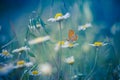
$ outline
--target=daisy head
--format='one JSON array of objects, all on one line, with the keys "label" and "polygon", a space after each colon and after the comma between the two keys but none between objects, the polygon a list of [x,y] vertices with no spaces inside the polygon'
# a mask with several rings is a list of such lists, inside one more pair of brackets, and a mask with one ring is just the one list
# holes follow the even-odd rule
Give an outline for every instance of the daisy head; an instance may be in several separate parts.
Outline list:
[{"label": "daisy head", "polygon": [[62,13],[57,13],[54,18],[57,19],[60,17],[64,16],[63,15]]},{"label": "daisy head", "polygon": [[75,47],[79,45],[78,43],[71,43],[68,41],[66,41],[64,45],[60,46],[63,48],[71,48]]},{"label": "daisy head", "polygon": [[65,41],[59,41],[55,46],[54,50],[57,51],[59,50],[60,46],[64,45],[65,43]]},{"label": "daisy head", "polygon": [[43,63],[45,64],[41,64],[39,67],[39,68],[41,72],[41,74],[46,75],[51,75],[52,73],[52,66],[48,63]]},{"label": "daisy head", "polygon": [[14,68],[13,64],[3,64],[2,67],[0,63],[0,75],[5,75],[12,71]]},{"label": "daisy head", "polygon": [[60,41],[57,43],[60,47],[60,45],[64,45],[66,43],[64,41]]},{"label": "daisy head", "polygon": [[70,14],[68,13],[67,12],[64,16],[62,13],[58,13],[53,17],[55,18],[49,18],[48,21],[55,22],[59,22],[66,19],[70,17]]},{"label": "daisy head", "polygon": [[43,37],[39,37],[29,41],[28,43],[31,45],[32,45],[44,42],[50,40],[50,36],[45,36]]},{"label": "daisy head", "polygon": [[0,53],[0,56],[4,58],[5,59],[12,58],[14,56],[12,55],[6,50],[2,50],[2,53]]},{"label": "daisy head", "polygon": [[17,61],[15,68],[28,67],[30,67],[34,64],[31,62],[27,62],[23,60],[18,60],[20,61]]},{"label": "daisy head", "polygon": [[83,30],[83,31],[90,27],[92,27],[91,23],[87,23],[87,24],[80,26],[78,28],[79,31]]},{"label": "daisy head", "polygon": [[97,47],[104,46],[108,44],[109,43],[97,42],[92,43],[94,44],[89,44],[89,45]]},{"label": "daisy head", "polygon": [[58,51],[60,47],[63,48],[71,48],[75,47],[79,45],[78,43],[71,43],[68,41],[59,41],[56,45],[54,49],[56,50],[54,51]]},{"label": "daisy head", "polygon": [[65,58],[65,62],[70,65],[73,65],[75,61],[74,58],[74,56],[70,56],[72,57]]},{"label": "daisy head", "polygon": [[36,76],[40,75],[40,71],[36,70],[31,71],[29,73],[31,74],[29,75]]},{"label": "daisy head", "polygon": [[14,53],[21,53],[21,52],[30,50],[30,48],[26,46],[24,46],[17,49],[15,49],[11,52]]}]

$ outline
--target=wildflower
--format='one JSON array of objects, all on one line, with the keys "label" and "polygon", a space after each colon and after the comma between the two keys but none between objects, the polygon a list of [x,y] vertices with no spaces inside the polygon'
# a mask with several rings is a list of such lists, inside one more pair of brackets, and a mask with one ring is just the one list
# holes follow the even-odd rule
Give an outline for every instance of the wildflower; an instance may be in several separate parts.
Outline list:
[{"label": "wildflower", "polygon": [[28,43],[31,45],[33,45],[39,43],[46,42],[44,41],[50,40],[50,36],[46,36],[44,37],[39,37],[29,41]]},{"label": "wildflower", "polygon": [[54,22],[58,22],[68,18],[71,16],[69,15],[71,14],[67,13],[64,15],[61,13],[57,13],[54,18],[49,18],[48,21]]},{"label": "wildflower", "polygon": [[43,63],[45,64],[41,64],[39,67],[39,68],[41,72],[41,74],[46,75],[51,75],[52,71],[52,66],[48,63]]},{"label": "wildflower", "polygon": [[111,33],[114,35],[120,31],[120,26],[119,28],[120,23],[118,23],[114,24],[111,28]]},{"label": "wildflower", "polygon": [[83,77],[85,75],[81,73],[80,73],[78,74],[77,74],[73,76],[72,75],[72,79],[76,79],[80,77]]},{"label": "wildflower", "polygon": [[2,57],[4,57],[4,59],[12,58],[14,56],[12,55],[6,50],[2,50],[2,53],[0,53],[1,58]]},{"label": "wildflower", "polygon": [[54,49],[56,50],[54,51],[58,51],[60,47],[63,48],[71,48],[75,47],[79,45],[78,43],[71,43],[68,41],[59,41],[56,45]]},{"label": "wildflower", "polygon": [[71,65],[73,65],[75,61],[74,58],[74,56],[72,56],[67,58],[66,57],[65,62]]},{"label": "wildflower", "polygon": [[26,67],[30,67],[34,64],[31,62],[26,62],[23,60],[19,60],[21,61],[17,61],[15,68]]},{"label": "wildflower", "polygon": [[108,44],[109,43],[97,42],[92,43],[94,44],[89,44],[89,45],[97,47],[104,46]]},{"label": "wildflower", "polygon": [[5,75],[12,71],[14,69],[13,64],[3,64],[2,67],[0,63],[0,75]]},{"label": "wildflower", "polygon": [[65,44],[65,41],[59,41],[56,45],[54,49],[56,51],[58,51],[60,47],[61,46]]},{"label": "wildflower", "polygon": [[69,43],[69,42],[61,46],[63,48],[71,48],[75,47],[79,45],[78,43]]},{"label": "wildflower", "polygon": [[30,75],[35,76],[41,75],[39,74],[41,73],[37,70],[32,70],[34,71],[30,71]]},{"label": "wildflower", "polygon": [[14,53],[25,51],[30,50],[30,48],[26,46],[16,49],[15,49],[11,52]]},{"label": "wildflower", "polygon": [[79,31],[83,30],[83,31],[90,27],[92,27],[91,23],[87,23],[87,24],[80,26],[78,28]]}]

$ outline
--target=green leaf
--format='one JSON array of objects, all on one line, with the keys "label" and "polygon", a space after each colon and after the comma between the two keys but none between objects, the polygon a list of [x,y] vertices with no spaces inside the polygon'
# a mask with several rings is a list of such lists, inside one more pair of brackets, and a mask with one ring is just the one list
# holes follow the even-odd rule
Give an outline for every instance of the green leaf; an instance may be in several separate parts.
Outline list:
[{"label": "green leaf", "polygon": [[31,57],[35,57],[36,56],[32,53],[30,52],[28,53]]}]

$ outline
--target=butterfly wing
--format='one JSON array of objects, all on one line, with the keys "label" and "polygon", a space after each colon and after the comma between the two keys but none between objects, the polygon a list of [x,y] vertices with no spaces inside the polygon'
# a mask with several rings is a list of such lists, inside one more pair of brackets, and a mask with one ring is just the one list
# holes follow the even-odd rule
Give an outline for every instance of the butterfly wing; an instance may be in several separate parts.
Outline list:
[{"label": "butterfly wing", "polygon": [[76,41],[78,38],[77,34],[76,36],[74,30],[70,29],[72,30],[69,30],[68,35],[68,40],[71,41]]},{"label": "butterfly wing", "polygon": [[69,30],[68,35],[68,39],[71,40],[74,35],[75,34],[73,30]]}]

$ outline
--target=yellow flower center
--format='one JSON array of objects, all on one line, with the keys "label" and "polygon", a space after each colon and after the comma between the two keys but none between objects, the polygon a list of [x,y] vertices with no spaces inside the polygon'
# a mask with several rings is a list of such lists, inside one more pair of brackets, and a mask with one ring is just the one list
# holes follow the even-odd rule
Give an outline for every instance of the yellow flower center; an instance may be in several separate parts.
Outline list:
[{"label": "yellow flower center", "polygon": [[74,61],[71,61],[67,64],[73,65],[74,63]]},{"label": "yellow flower center", "polygon": [[75,45],[73,43],[68,43],[70,44],[67,46],[72,47]]},{"label": "yellow flower center", "polygon": [[57,19],[59,17],[63,16],[62,13],[57,13],[54,18]]},{"label": "yellow flower center", "polygon": [[20,60],[22,61],[18,61],[17,64],[18,65],[24,65],[25,64],[24,60]]},{"label": "yellow flower center", "polygon": [[104,44],[101,42],[95,42],[94,45],[97,46],[102,46]]},{"label": "yellow flower center", "polygon": [[64,41],[60,41],[59,40],[58,45],[64,45],[65,42]]},{"label": "yellow flower center", "polygon": [[4,51],[1,53],[7,56],[9,55],[9,52],[5,51]]},{"label": "yellow flower center", "polygon": [[33,76],[34,75],[37,75],[39,72],[36,70],[32,71]]},{"label": "yellow flower center", "polygon": [[87,26],[85,25],[83,25],[83,28],[87,28]]}]

